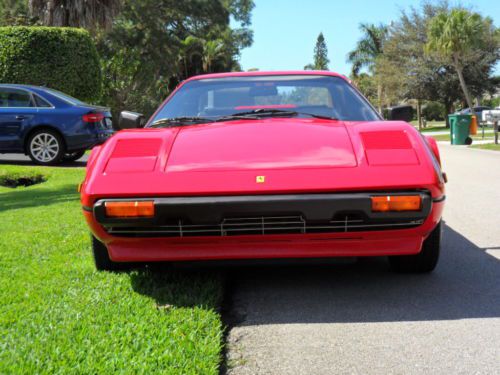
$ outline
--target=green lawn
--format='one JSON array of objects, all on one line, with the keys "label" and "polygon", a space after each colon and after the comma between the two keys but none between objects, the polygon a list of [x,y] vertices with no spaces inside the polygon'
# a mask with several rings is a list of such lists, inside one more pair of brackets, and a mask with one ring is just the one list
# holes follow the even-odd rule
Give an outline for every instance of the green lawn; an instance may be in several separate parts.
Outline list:
[{"label": "green lawn", "polygon": [[169,272],[140,270],[129,273],[108,273],[96,272],[91,259],[89,235],[81,213],[76,187],[83,178],[84,170],[80,168],[64,168],[22,167],[0,165],[0,174],[42,172],[48,181],[33,186],[13,188],[0,187],[0,373],[102,374],[115,372],[124,373],[217,374],[221,357],[223,327],[218,309],[222,296],[222,280],[218,275],[193,272]]},{"label": "green lawn", "polygon": [[[435,135],[429,134],[437,141],[450,141],[450,134],[441,134]],[[491,131],[485,131],[485,135],[484,140],[492,140],[493,138],[493,132]],[[474,140],[483,140],[482,135],[483,134],[479,132],[479,130],[477,135],[473,135],[470,137]]]},{"label": "green lawn", "polygon": [[483,149],[489,150],[500,151],[500,144],[490,143],[485,144],[472,145],[469,147]]},{"label": "green lawn", "polygon": [[[429,132],[442,131],[446,130],[446,125],[444,121],[427,121],[427,126],[422,128],[422,132]],[[416,121],[411,121],[411,124],[418,129],[418,121],[414,120]]]}]

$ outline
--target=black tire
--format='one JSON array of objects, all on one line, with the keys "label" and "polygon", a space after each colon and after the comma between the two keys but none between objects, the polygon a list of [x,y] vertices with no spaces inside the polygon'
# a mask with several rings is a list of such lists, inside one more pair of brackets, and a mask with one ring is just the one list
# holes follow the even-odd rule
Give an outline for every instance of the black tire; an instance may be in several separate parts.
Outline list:
[{"label": "black tire", "polygon": [[396,272],[405,273],[426,273],[434,270],[438,262],[440,252],[441,242],[442,224],[440,222],[423,243],[421,252],[415,255],[395,256],[390,256],[389,259],[391,269]]},{"label": "black tire", "polygon": [[[65,153],[65,144],[63,138],[55,131],[48,129],[41,129],[32,133],[29,137],[26,147],[27,154],[35,164],[42,165],[54,165],[60,163]],[[40,142],[44,138],[49,139],[53,147],[55,148],[51,149],[54,153],[48,154],[47,159],[38,152],[42,147]]]},{"label": "black tire", "polygon": [[108,251],[105,245],[92,235],[92,246],[94,262],[97,270],[100,271],[126,271],[132,269],[134,264],[125,262],[115,262],[110,259]]},{"label": "black tire", "polygon": [[85,150],[81,151],[79,151],[71,153],[68,153],[64,154],[63,159],[65,161],[75,161],[81,158],[85,154]]}]

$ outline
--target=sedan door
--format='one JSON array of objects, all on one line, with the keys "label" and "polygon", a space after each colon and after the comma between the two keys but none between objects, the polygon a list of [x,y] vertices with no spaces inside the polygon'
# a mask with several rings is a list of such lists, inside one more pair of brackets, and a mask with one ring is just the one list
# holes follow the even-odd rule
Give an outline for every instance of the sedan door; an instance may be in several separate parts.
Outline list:
[{"label": "sedan door", "polygon": [[1,87],[0,90],[0,153],[5,152],[23,152],[23,147],[22,136],[36,115],[37,111],[31,94],[27,91],[15,88]]}]

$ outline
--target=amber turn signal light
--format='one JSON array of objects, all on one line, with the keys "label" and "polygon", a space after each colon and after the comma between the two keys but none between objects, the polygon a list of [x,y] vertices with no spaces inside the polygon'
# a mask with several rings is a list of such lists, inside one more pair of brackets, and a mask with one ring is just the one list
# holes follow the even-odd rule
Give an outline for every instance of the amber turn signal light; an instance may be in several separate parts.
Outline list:
[{"label": "amber turn signal light", "polygon": [[120,217],[124,218],[137,217],[153,217],[155,212],[154,207],[154,201],[119,201],[117,202],[105,202],[105,208],[106,216],[111,217]]},{"label": "amber turn signal light", "polygon": [[421,209],[422,201],[420,195],[408,195],[402,196],[379,196],[371,197],[372,207],[372,212],[404,211],[418,211]]}]

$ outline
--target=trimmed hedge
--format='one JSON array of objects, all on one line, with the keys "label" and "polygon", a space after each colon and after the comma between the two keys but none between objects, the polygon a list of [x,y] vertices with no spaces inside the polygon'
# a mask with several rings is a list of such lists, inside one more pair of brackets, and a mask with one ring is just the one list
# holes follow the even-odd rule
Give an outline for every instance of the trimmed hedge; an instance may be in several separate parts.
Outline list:
[{"label": "trimmed hedge", "polygon": [[25,187],[41,183],[47,180],[46,176],[34,170],[25,170],[27,171],[17,172],[16,171],[8,173],[5,171],[0,172],[0,186],[15,188],[19,186],[25,186]]},{"label": "trimmed hedge", "polygon": [[100,98],[102,82],[99,60],[96,48],[88,32],[82,29],[61,27],[22,27],[0,27],[0,83],[32,84],[54,88],[84,101],[94,101]]}]

